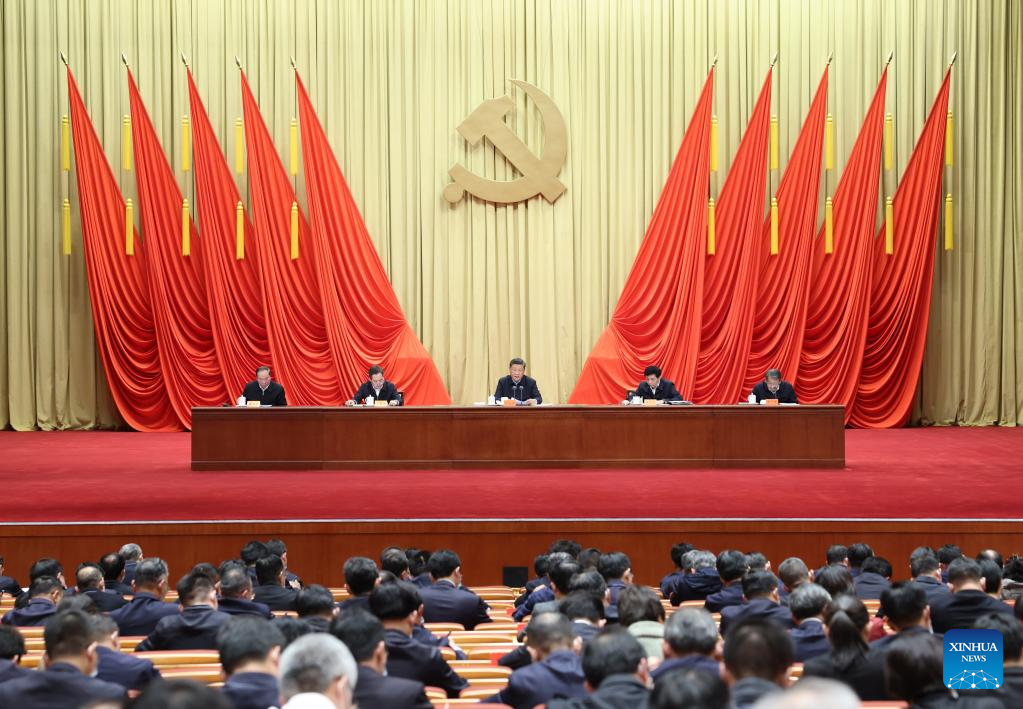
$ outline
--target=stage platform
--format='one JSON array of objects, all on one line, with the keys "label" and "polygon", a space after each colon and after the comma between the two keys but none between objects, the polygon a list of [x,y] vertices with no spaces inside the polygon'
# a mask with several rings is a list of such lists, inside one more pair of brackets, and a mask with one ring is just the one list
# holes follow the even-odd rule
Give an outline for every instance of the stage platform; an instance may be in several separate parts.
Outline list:
[{"label": "stage platform", "polygon": [[37,557],[53,553],[72,566],[130,540],[142,544],[147,554],[167,558],[177,572],[197,561],[229,558],[251,537],[282,536],[288,542],[291,564],[306,577],[339,586],[343,559],[355,553],[376,557],[385,545],[451,546],[460,552],[473,583],[500,583],[503,566],[524,566],[556,536],[573,536],[585,545],[630,552],[640,581],[655,583],[666,570],[669,544],[683,540],[717,549],[727,546],[762,550],[770,556],[796,554],[820,561],[828,543],[866,541],[899,568],[916,544],[960,543],[968,552],[989,545],[1006,552],[1023,552],[1023,428],[917,428],[845,432],[847,465],[844,469],[516,470],[192,472],[189,434],[151,434],[111,432],[1,432],[3,473],[0,555],[6,556],[8,568],[21,573]]}]

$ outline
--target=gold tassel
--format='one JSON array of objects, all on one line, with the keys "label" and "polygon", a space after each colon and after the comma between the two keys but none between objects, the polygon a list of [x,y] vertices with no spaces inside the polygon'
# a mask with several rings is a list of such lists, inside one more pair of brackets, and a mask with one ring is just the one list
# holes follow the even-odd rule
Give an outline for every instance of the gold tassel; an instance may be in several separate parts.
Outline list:
[{"label": "gold tassel", "polygon": [[184,198],[182,204],[182,256],[190,256],[190,226],[189,203],[187,198]]},{"label": "gold tassel", "polygon": [[245,256],[244,249],[244,208],[242,202],[238,200],[236,207],[236,260],[243,260]]},{"label": "gold tassel", "polygon": [[290,243],[291,251],[291,259],[295,260],[299,258],[299,212],[297,202],[293,202],[291,208],[291,239]]},{"label": "gold tassel", "polygon": [[833,254],[833,204],[831,196],[826,198],[825,209],[825,254]]},{"label": "gold tassel", "polygon": [[716,115],[712,115],[711,119],[710,134],[710,170],[716,172],[718,169],[718,123]]},{"label": "gold tassel", "polygon": [[294,176],[298,174],[298,128],[296,119],[292,117],[290,127],[290,174]]},{"label": "gold tassel", "polygon": [[893,201],[891,197],[887,197],[885,204],[885,255],[892,255],[894,252],[894,224]]},{"label": "gold tassel", "polygon": [[884,128],[884,164],[885,170],[891,170],[893,165],[893,116],[891,112],[887,112],[885,117]]},{"label": "gold tassel", "polygon": [[244,170],[244,134],[242,118],[238,117],[235,123],[235,169],[237,174],[242,174]]},{"label": "gold tassel", "polygon": [[125,254],[128,256],[134,256],[134,236],[133,203],[131,198],[128,198],[125,203]]},{"label": "gold tassel", "polygon": [[183,115],[181,125],[182,142],[181,153],[182,172],[189,172],[191,165],[190,138],[190,125],[188,115]]},{"label": "gold tassel", "polygon": [[945,200],[945,211],[944,250],[949,251],[953,250],[953,203],[951,194],[947,192]]},{"label": "gold tassel", "polygon": [[946,120],[945,151],[945,163],[948,167],[953,165],[953,137],[954,133],[953,128],[953,112],[948,110]]},{"label": "gold tassel", "polygon": [[777,198],[772,198],[771,202],[770,223],[771,234],[770,235],[770,255],[778,255],[779,251],[779,229],[778,202]]},{"label": "gold tassel", "polygon": [[61,169],[64,171],[70,171],[70,133],[69,118],[66,114],[61,117]]},{"label": "gold tassel", "polygon": [[826,117],[825,134],[825,166],[826,170],[832,170],[834,167],[834,139],[833,116],[829,112]]},{"label": "gold tassel", "polygon": [[68,257],[71,253],[71,207],[69,198],[64,198],[62,208],[62,254]]},{"label": "gold tassel", "polygon": [[130,171],[132,163],[132,138],[130,117],[127,114],[123,116],[122,127],[122,150],[123,162],[122,166],[124,171]]},{"label": "gold tassel", "polygon": [[707,255],[713,256],[716,252],[716,233],[715,210],[715,200],[711,197],[708,202],[707,215]]},{"label": "gold tassel", "polygon": [[777,171],[779,164],[779,147],[778,124],[778,120],[777,116],[772,116],[770,120],[770,168]]}]

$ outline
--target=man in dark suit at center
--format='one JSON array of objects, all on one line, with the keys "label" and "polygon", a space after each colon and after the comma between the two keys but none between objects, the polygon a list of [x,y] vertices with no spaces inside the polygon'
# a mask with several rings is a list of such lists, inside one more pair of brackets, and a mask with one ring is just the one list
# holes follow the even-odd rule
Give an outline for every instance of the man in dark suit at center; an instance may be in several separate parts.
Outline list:
[{"label": "man in dark suit at center", "polygon": [[782,375],[779,369],[768,369],[763,380],[753,387],[752,392],[758,403],[762,402],[767,399],[777,399],[779,403],[797,404],[798,400],[794,389],[791,383],[782,380]]},{"label": "man in dark suit at center", "polygon": [[789,608],[796,626],[788,632],[793,643],[794,661],[802,663],[811,658],[827,654],[830,647],[824,628],[823,615],[827,606],[831,600],[830,594],[822,587],[816,584],[808,582],[798,585],[789,595]]},{"label": "man in dark suit at center", "polygon": [[158,557],[151,557],[138,562],[133,582],[134,596],[128,604],[114,611],[109,615],[117,622],[121,636],[141,636],[148,635],[153,631],[160,620],[165,617],[178,615],[179,609],[177,604],[164,602],[168,589],[168,569],[166,563]]},{"label": "man in dark suit at center", "polygon": [[892,565],[882,557],[873,556],[865,559],[861,567],[861,573],[854,580],[855,595],[862,600],[875,600],[880,599],[883,591],[891,587]]},{"label": "man in dark suit at center", "polygon": [[742,604],[743,592],[741,580],[748,570],[748,562],[745,554],[737,550],[724,550],[718,556],[716,562],[716,568],[722,583],[721,590],[706,597],[705,602],[705,608],[710,612],[720,612],[727,606],[738,605]]},{"label": "man in dark suit at center", "polygon": [[271,611],[297,611],[296,606],[298,591],[285,585],[285,571],[283,563],[280,557],[272,554],[258,560],[255,565],[258,584],[253,590],[253,600],[269,607]]},{"label": "man in dark suit at center", "polygon": [[644,400],[653,399],[659,402],[674,401],[683,401],[673,382],[661,377],[662,370],[653,364],[645,368],[644,373],[645,380],[638,385],[634,394]]},{"label": "man in dark suit at center", "polygon": [[249,615],[269,620],[273,618],[272,612],[266,604],[253,601],[253,585],[245,567],[239,562],[224,569],[220,579],[221,597],[218,602],[218,610],[233,616],[244,615]]},{"label": "man in dark suit at center", "polygon": [[977,618],[992,612],[1012,615],[1012,609],[1009,605],[986,594],[980,565],[972,559],[962,557],[950,562],[948,570],[949,581],[953,591],[947,598],[935,598],[931,606],[931,620],[935,633],[943,634],[954,629],[970,629]]},{"label": "man in dark suit at center", "polygon": [[93,618],[93,626],[98,662],[97,678],[120,685],[129,690],[140,690],[153,680],[160,677],[160,672],[155,668],[152,660],[137,657],[121,652],[118,627],[113,619],[105,615],[100,615]]},{"label": "man in dark suit at center", "polygon": [[284,387],[271,379],[271,371],[269,366],[264,365],[257,368],[256,373],[256,380],[248,383],[244,388],[242,395],[246,403],[258,401],[261,406],[273,406],[282,407],[287,405]]},{"label": "man in dark suit at center", "polygon": [[40,576],[33,580],[27,595],[29,599],[27,604],[21,608],[15,608],[7,612],[3,617],[2,622],[9,625],[25,627],[34,626],[44,626],[50,617],[56,613],[57,605],[62,599],[64,595],[64,590],[61,583],[55,576]]},{"label": "man in dark suit at center", "polygon": [[509,362],[509,374],[498,380],[494,395],[498,402],[503,398],[508,398],[516,400],[522,405],[538,405],[542,403],[542,398],[535,379],[525,375],[526,363],[522,358],[516,357]]},{"label": "man in dark suit at center", "polygon": [[472,630],[479,624],[491,622],[488,612],[489,606],[478,596],[462,586],[462,574],[460,558],[451,550],[438,550],[431,555],[428,564],[428,569],[435,583],[421,590],[420,594],[424,605],[424,618],[427,623],[438,622],[447,622],[460,623],[468,630]]},{"label": "man in dark suit at center", "polygon": [[227,678],[221,693],[228,698],[235,709],[262,709],[279,706],[280,689],[277,678],[281,649],[285,642],[284,636],[276,626],[268,620],[250,615],[233,617],[217,631],[217,648],[223,670]]},{"label": "man in dark suit at center", "polygon": [[136,651],[163,650],[216,650],[216,635],[219,628],[232,617],[219,611],[215,585],[209,578],[199,573],[192,572],[182,578],[176,586],[182,608],[181,614],[162,618],[157,624],[153,632],[136,647]]},{"label": "man in dark suit at center", "polygon": [[351,399],[345,402],[345,406],[352,406],[364,402],[368,397],[372,397],[374,401],[385,401],[390,406],[399,406],[403,405],[402,397],[396,386],[391,382],[386,380],[383,368],[378,365],[373,365],[368,370],[369,380],[363,383]]},{"label": "man in dark suit at center", "polygon": [[769,571],[751,571],[742,577],[741,584],[744,602],[739,605],[724,606],[721,611],[720,629],[724,635],[728,628],[739,621],[749,618],[755,618],[773,621],[786,630],[793,628],[793,620],[789,611],[780,605],[777,579]]}]

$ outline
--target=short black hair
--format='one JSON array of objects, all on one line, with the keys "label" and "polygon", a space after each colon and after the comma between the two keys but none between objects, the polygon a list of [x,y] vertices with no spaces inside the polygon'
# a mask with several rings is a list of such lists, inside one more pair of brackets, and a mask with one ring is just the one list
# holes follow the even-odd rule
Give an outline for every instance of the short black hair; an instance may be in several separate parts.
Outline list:
[{"label": "short black hair", "polygon": [[282,646],[282,652],[292,642],[302,636],[314,632],[314,631],[307,621],[295,617],[283,616],[274,618],[273,623],[284,638],[284,643]]},{"label": "short black hair", "polygon": [[548,557],[547,553],[537,554],[534,558],[533,565],[534,572],[537,578],[544,577],[548,572]]},{"label": "short black hair", "polygon": [[670,557],[675,567],[681,569],[682,567],[682,558],[686,553],[695,549],[694,545],[685,542],[681,542],[671,546]]},{"label": "short black hair", "polygon": [[910,568],[912,577],[915,578],[924,574],[932,574],[940,568],[940,563],[937,557],[933,555],[922,555],[911,558]]},{"label": "short black hair", "polygon": [[137,563],[135,570],[134,582],[137,587],[150,587],[157,586],[161,580],[166,580],[169,574],[167,564],[161,559],[157,557],[148,557]]},{"label": "short black hair", "polygon": [[221,693],[209,686],[193,680],[168,678],[162,681],[156,681],[148,683],[142,693],[130,703],[131,709],[231,709],[232,705]]},{"label": "short black hair", "polygon": [[59,589],[63,591],[63,587],[58,579],[52,576],[41,576],[33,579],[29,588],[28,595],[30,599],[36,597],[50,594],[55,589]]},{"label": "short black hair", "polygon": [[547,553],[551,554],[559,552],[567,553],[574,558],[578,557],[583,548],[579,543],[574,540],[568,539],[558,539],[551,543],[548,548]]},{"label": "short black hair", "polygon": [[569,561],[556,564],[548,573],[551,583],[563,594],[567,592],[574,576],[582,571],[578,563],[574,561]]},{"label": "short black hair", "polygon": [[580,551],[576,559],[582,568],[586,570],[596,570],[602,552],[597,548],[593,547],[589,547]]},{"label": "short black hair", "polygon": [[948,567],[948,578],[949,582],[955,585],[970,581],[979,582],[982,577],[982,573],[980,565],[972,559],[964,557],[959,557],[952,561]]},{"label": "short black hair", "polygon": [[255,568],[258,584],[263,585],[272,585],[277,583],[278,578],[284,571],[284,566],[283,562],[279,556],[271,554],[260,559],[255,563]]},{"label": "short black hair", "polygon": [[748,566],[746,555],[741,551],[732,549],[722,551],[718,556],[716,562],[716,568],[720,577],[726,582],[733,581],[742,577],[748,571]]},{"label": "short black hair", "polygon": [[927,595],[923,588],[914,582],[902,582],[893,584],[891,588],[885,589],[881,592],[880,603],[881,614],[894,626],[901,628],[907,627],[920,621],[928,604]]},{"label": "short black hair", "polygon": [[729,671],[737,680],[749,677],[758,677],[772,682],[783,676],[793,662],[794,652],[792,642],[784,628],[772,621],[752,618],[741,620],[729,628],[725,637],[724,652],[724,662]]},{"label": "short black hair", "polygon": [[767,596],[778,588],[778,579],[771,572],[759,570],[749,572],[742,577],[742,584],[743,594],[746,599],[762,598]]},{"label": "short black hair", "polygon": [[272,538],[265,543],[268,551],[273,554],[283,557],[287,552],[287,548],[285,543],[283,540],[276,538]]},{"label": "short black hair", "polygon": [[426,571],[426,566],[430,557],[430,551],[422,550],[415,548],[407,548],[405,552],[409,567],[409,571],[412,576],[418,576]]},{"label": "short black hair", "polygon": [[257,540],[251,540],[243,546],[240,552],[240,557],[247,566],[252,566],[260,559],[270,554],[269,550],[264,542]]},{"label": "short black hair", "polygon": [[400,578],[403,573],[409,571],[409,562],[403,550],[397,547],[390,547],[382,551],[380,559],[382,569],[391,573]]},{"label": "short black hair", "polygon": [[778,568],[778,575],[779,579],[790,591],[795,589],[798,585],[809,580],[809,570],[805,562],[801,559],[797,557],[789,557],[782,561]]},{"label": "short black hair", "polygon": [[632,566],[631,561],[625,553],[621,552],[610,552],[600,556],[597,567],[597,570],[606,581],[621,579],[624,575]]},{"label": "short black hair", "polygon": [[385,639],[385,629],[380,619],[360,609],[353,609],[337,617],[331,622],[329,632],[347,646],[356,661],[361,663],[371,658],[379,645]]},{"label": "short black hair", "polygon": [[848,568],[842,565],[835,564],[827,566],[819,571],[815,576],[814,581],[826,589],[832,597],[847,593],[854,593],[854,585],[851,573]]},{"label": "short black hair", "polygon": [[525,360],[520,357],[515,357],[510,360],[509,364],[509,368],[516,365],[522,365],[525,369],[526,365]]},{"label": "short black hair", "polygon": [[108,615],[97,612],[97,614],[91,617],[93,633],[93,638],[95,642],[101,642],[109,638],[119,630],[117,623]]},{"label": "short black hair", "polygon": [[346,584],[353,595],[358,596],[368,593],[375,587],[379,574],[378,568],[372,559],[356,556],[346,560],[343,569]]},{"label": "short black hair", "polygon": [[877,556],[873,556],[867,558],[863,563],[860,570],[865,573],[868,572],[878,574],[886,578],[891,578],[893,571],[891,563],[883,557]]},{"label": "short black hair", "polygon": [[937,550],[937,556],[940,563],[947,566],[948,565],[957,559],[963,556],[961,548],[957,545],[951,544],[945,544]]},{"label": "short black hair", "polygon": [[210,580],[211,583],[215,585],[220,579],[220,573],[218,568],[209,562],[199,562],[193,566],[190,572],[192,574],[202,576]]},{"label": "short black hair", "polygon": [[607,591],[607,584],[602,575],[597,570],[588,570],[580,573],[573,577],[569,585],[569,592],[583,591],[590,594],[602,602]]},{"label": "short black hair", "polygon": [[403,619],[419,609],[422,603],[418,588],[414,585],[407,582],[399,582],[395,583],[381,584],[373,589],[369,597],[370,609],[375,616],[382,620],[398,620]]},{"label": "short black hair", "polygon": [[26,647],[23,637],[16,627],[4,624],[0,624],[0,660],[6,660],[10,661],[17,657],[26,655]]},{"label": "short black hair", "polygon": [[1002,633],[1003,643],[1003,662],[1018,662],[1023,656],[1023,624],[1003,613],[991,613],[979,617],[974,621],[973,628],[997,630]]},{"label": "short black hair", "polygon": [[461,562],[457,554],[451,550],[441,549],[433,553],[427,563],[427,569],[434,579],[439,579],[451,576],[461,564]]},{"label": "short black hair", "polygon": [[299,592],[296,601],[296,609],[300,617],[331,614],[336,606],[332,593],[324,586],[316,584],[310,584]]},{"label": "short black hair", "polygon": [[117,581],[124,570],[125,566],[125,559],[117,552],[111,552],[102,556],[99,562],[99,566],[102,570],[104,579],[108,581]]},{"label": "short black hair", "polygon": [[644,370],[644,377],[654,376],[659,377],[661,376],[662,370],[655,365],[648,365]]},{"label": "short black hair", "polygon": [[90,616],[98,616],[101,612],[91,596],[84,594],[76,594],[63,597],[57,606],[56,612],[59,614],[66,611],[74,610],[82,612]]},{"label": "short black hair", "polygon": [[826,565],[839,564],[848,558],[848,549],[845,545],[839,544],[832,544],[826,551]]},{"label": "short black hair", "polygon": [[99,565],[93,562],[83,562],[78,567],[76,573],[76,585],[79,591],[93,590],[98,589],[100,585],[104,580],[104,575],[103,571]]},{"label": "short black hair", "polygon": [[929,633],[917,633],[913,634],[900,634],[891,642],[885,655],[885,669],[886,685],[889,695],[897,699],[901,699],[913,704],[919,697],[932,692],[940,692],[947,693],[943,676],[943,645],[941,640]]},{"label": "short black hair", "polygon": [[746,557],[747,565],[750,571],[761,571],[766,570],[768,562],[767,556],[760,552],[756,551],[746,552]]},{"label": "short black hair", "polygon": [[851,568],[860,568],[865,560],[874,555],[872,548],[868,545],[864,543],[856,543],[849,546],[847,552],[847,557]]},{"label": "short black hair", "polygon": [[227,598],[241,598],[246,590],[251,590],[252,586],[251,578],[248,573],[245,567],[237,566],[233,566],[225,570],[220,579],[222,597]]},{"label": "short black hair", "polygon": [[372,377],[377,374],[383,374],[384,372],[383,368],[379,365],[374,365],[369,368],[368,372],[368,376]]},{"label": "short black hair", "polygon": [[62,657],[83,655],[93,642],[93,628],[91,618],[86,613],[76,610],[69,610],[64,612],[55,614],[47,620],[44,630],[44,643],[47,654],[52,661]]},{"label": "short black hair", "polygon": [[584,591],[573,591],[565,596],[558,604],[558,611],[573,621],[583,619],[595,624],[604,618],[604,606],[602,600],[591,593]]},{"label": "short black hair", "polygon": [[675,709],[680,706],[689,709],[717,709],[730,706],[730,693],[728,687],[720,677],[701,669],[680,668],[663,673],[656,682],[648,704],[649,709]]},{"label": "short black hair", "polygon": [[632,674],[637,672],[641,663],[646,657],[646,653],[639,641],[624,628],[612,626],[604,628],[586,643],[582,655],[582,668],[587,681],[595,690],[609,676],[617,674]]},{"label": "short black hair", "polygon": [[1003,568],[1003,578],[1015,581],[1023,582],[1023,558],[1017,556],[1013,556],[1008,559]]},{"label": "short black hair", "polygon": [[574,634],[571,622],[568,618],[560,613],[540,613],[532,616],[525,630],[526,643],[529,647],[548,654],[560,648],[571,648],[574,641]]},{"label": "short black hair", "polygon": [[831,600],[830,594],[821,586],[815,583],[804,583],[799,585],[789,594],[788,599],[789,608],[793,616],[798,622],[821,615]]},{"label": "short black hair", "polygon": [[623,627],[627,627],[637,622],[644,621],[665,622],[665,610],[657,595],[649,587],[634,585],[628,585],[619,592],[616,604],[619,616],[619,622]]},{"label": "short black hair", "polygon": [[176,588],[179,598],[179,603],[183,606],[187,606],[196,602],[200,596],[205,596],[215,589],[215,584],[210,578],[200,573],[191,572],[181,578],[177,584]]},{"label": "short black hair", "polygon": [[999,593],[1002,586],[1002,568],[992,560],[985,558],[979,562],[982,577],[985,583],[985,592],[991,594]]},{"label": "short black hair", "polygon": [[217,648],[222,666],[226,675],[230,675],[241,665],[247,661],[265,661],[273,648],[284,646],[284,635],[269,620],[251,615],[233,616],[218,629],[216,636]]},{"label": "short black hair", "polygon": [[41,576],[50,576],[55,578],[62,574],[64,569],[61,563],[55,559],[46,557],[48,558],[42,558],[33,563],[29,571],[29,578],[30,582]]}]

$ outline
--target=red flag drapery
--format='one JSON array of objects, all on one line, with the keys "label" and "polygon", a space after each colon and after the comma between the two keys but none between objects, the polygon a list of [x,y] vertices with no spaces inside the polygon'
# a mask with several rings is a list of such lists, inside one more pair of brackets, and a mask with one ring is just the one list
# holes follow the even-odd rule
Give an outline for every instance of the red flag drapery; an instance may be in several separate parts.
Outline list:
[{"label": "red flag drapery", "polygon": [[856,398],[850,422],[854,426],[874,428],[902,426],[910,415],[925,348],[934,270],[934,255],[939,209],[950,79],[947,73],[894,196],[894,251],[892,255],[885,254],[884,237],[886,226],[883,222],[873,244],[873,277],[866,345]]},{"label": "red flag drapery", "polygon": [[121,415],[132,428],[146,432],[179,430],[181,425],[167,396],[157,348],[153,315],[150,307],[143,260],[146,254],[133,229],[135,256],[125,254],[126,221],[125,203],[87,112],[72,74],[69,68],[67,73],[80,210],[92,312],[99,354],[113,398]]},{"label": "red flag drapery", "polygon": [[805,326],[812,249],[816,230],[822,149],[827,101],[828,71],[826,67],[776,193],[779,212],[779,254],[769,256],[770,216],[764,219],[759,247],[761,268],[758,284],[750,350],[747,359],[747,368],[742,391],[749,391],[769,368],[778,368],[785,376],[794,377],[797,373]]},{"label": "red flag drapery", "polygon": [[[163,372],[174,372],[172,386],[167,387],[167,393],[178,417],[187,429],[191,427],[191,410],[193,406],[217,406],[226,402],[228,397],[212,335],[201,258],[182,254],[182,196],[138,90],[132,72],[127,70],[136,179],[142,232],[146,238],[146,256],[143,260],[156,331],[156,339]],[[189,223],[191,249],[200,249],[193,224]]]},{"label": "red flag drapery", "polygon": [[847,164],[833,197],[833,221],[834,251],[829,256],[824,253],[823,225],[819,232],[814,249],[806,324],[798,372],[795,383],[801,403],[844,404],[847,423],[851,414],[864,352],[870,296],[871,270],[871,250],[876,220],[887,67],[882,75]]},{"label": "red flag drapery", "polygon": [[752,331],[759,272],[762,267],[760,246],[767,170],[767,153],[770,122],[771,86],[773,70],[769,70],[719,197],[716,209],[716,253],[705,257],[701,338],[693,396],[695,403],[733,404],[738,400],[744,381]]},{"label": "red flag drapery", "polygon": [[257,366],[273,364],[268,341],[258,265],[259,258],[248,213],[243,214],[243,233],[249,236],[245,244],[245,258],[236,259],[236,208],[241,198],[190,71],[188,70],[191,133],[194,157],[196,212],[202,231],[202,243],[199,252],[203,264],[209,315],[218,358],[229,396],[238,396],[247,382],[253,380]]},{"label": "red flag drapery", "polygon": [[340,405],[348,396],[341,391],[339,379],[340,369],[332,351],[325,321],[316,256],[313,249],[319,248],[301,211],[298,215],[299,258],[291,259],[291,213],[296,197],[279,155],[274,146],[243,71],[241,77],[244,112],[244,124],[251,196],[253,232],[256,239],[269,340],[277,375],[287,389],[289,403],[311,405]]},{"label": "red flag drapery", "polygon": [[406,403],[423,405],[452,403],[430,356],[408,323],[303,83],[296,71],[304,172],[312,224],[320,248],[316,249],[325,319],[333,350],[340,364],[340,381],[353,393],[367,377],[367,369],[374,364],[383,365],[387,377],[406,393]]},{"label": "red flag drapery", "polygon": [[617,402],[641,379],[645,366],[658,363],[665,377],[674,381],[682,396],[691,397],[700,338],[700,314],[702,309],[703,267],[707,222],[707,194],[709,178],[709,147],[713,75],[710,71],[638,253],[610,322],[585,362],[579,379],[569,399],[569,403],[602,404]]}]

